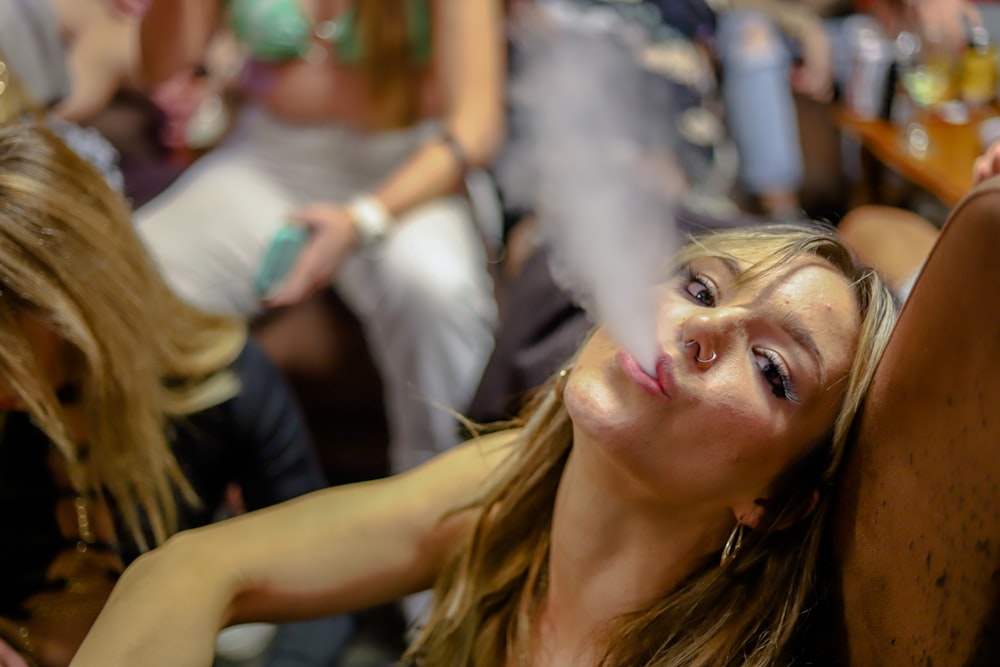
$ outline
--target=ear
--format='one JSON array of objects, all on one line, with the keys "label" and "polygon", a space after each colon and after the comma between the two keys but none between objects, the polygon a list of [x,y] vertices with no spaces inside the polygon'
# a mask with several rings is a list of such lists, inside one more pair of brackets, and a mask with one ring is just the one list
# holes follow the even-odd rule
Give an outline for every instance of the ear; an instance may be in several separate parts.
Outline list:
[{"label": "ear", "polygon": [[759,498],[754,500],[742,501],[735,504],[732,509],[735,518],[738,523],[745,525],[752,530],[756,529],[765,515],[766,509],[765,502]]},{"label": "ear", "polygon": [[[753,529],[757,527],[767,511],[769,499],[765,498],[757,498],[750,505],[734,506],[733,510],[737,520]],[[773,530],[784,530],[809,516],[815,509],[820,498],[820,491],[816,488],[809,496],[800,510],[785,514],[770,528]]]}]

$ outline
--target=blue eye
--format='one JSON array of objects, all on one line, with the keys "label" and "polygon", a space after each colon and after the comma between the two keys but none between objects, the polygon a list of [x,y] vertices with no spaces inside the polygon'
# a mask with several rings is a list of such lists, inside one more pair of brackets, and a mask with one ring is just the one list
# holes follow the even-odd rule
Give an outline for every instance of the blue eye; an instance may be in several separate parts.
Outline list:
[{"label": "blue eye", "polygon": [[683,288],[687,295],[698,303],[707,307],[714,307],[716,304],[716,296],[713,287],[708,279],[687,269],[686,268],[683,278]]},{"label": "blue eye", "polygon": [[795,400],[789,374],[780,357],[770,350],[755,351],[755,357],[759,371],[773,394],[780,399]]}]

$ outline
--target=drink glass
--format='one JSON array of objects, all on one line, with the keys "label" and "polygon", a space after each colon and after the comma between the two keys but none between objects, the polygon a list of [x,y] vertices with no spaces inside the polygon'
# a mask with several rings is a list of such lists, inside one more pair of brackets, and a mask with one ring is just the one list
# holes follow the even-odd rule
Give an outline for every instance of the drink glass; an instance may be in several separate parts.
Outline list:
[{"label": "drink glass", "polygon": [[[899,79],[911,103],[909,117],[904,125],[903,139],[909,152],[916,157],[926,157],[931,147],[927,124],[930,109],[947,98],[952,86],[955,62],[953,55],[947,52],[931,32],[915,20],[906,20],[902,31],[895,37],[894,48]],[[907,2],[907,14],[913,15],[912,2]]]}]

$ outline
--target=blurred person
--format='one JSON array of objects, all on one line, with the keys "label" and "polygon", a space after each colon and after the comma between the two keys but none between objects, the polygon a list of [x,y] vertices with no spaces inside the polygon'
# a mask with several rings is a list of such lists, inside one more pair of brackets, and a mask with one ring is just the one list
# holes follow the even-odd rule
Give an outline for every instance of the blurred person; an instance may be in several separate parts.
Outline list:
[{"label": "blurred person", "polygon": [[803,157],[794,95],[799,94],[825,104],[833,99],[836,85],[847,82],[860,33],[865,30],[879,30],[875,19],[862,15],[849,15],[852,8],[849,0],[812,0],[808,3],[785,0],[735,0],[719,12],[716,45],[722,71],[722,94],[729,128],[740,154],[740,176],[744,188],[765,214],[788,219],[802,217],[799,195],[804,176]]},{"label": "blurred person", "polygon": [[[499,0],[437,1],[326,0],[304,3],[281,0],[238,0],[231,2],[152,0],[142,22],[141,56],[147,80],[158,82],[200,61],[211,38],[224,22],[247,51],[248,61],[239,81],[246,100],[229,137],[196,164],[167,192],[137,212],[138,229],[169,283],[186,300],[208,310],[250,316],[266,309],[295,303],[331,283],[361,321],[385,386],[392,470],[404,470],[457,442],[454,418],[439,406],[460,410],[472,394],[490,352],[496,313],[481,234],[459,187],[467,170],[489,165],[503,138],[504,14]],[[309,241],[285,281],[261,295],[253,279],[274,236],[287,224],[308,229]]]},{"label": "blurred person", "polygon": [[290,618],[361,607],[436,583],[436,604],[403,662],[409,665],[585,665],[762,667],[797,662],[801,627],[816,599],[815,579],[823,548],[824,525],[848,432],[896,318],[891,296],[874,272],[858,265],[831,229],[816,225],[764,225],[699,236],[681,252],[675,275],[656,287],[657,338],[662,350],[653,376],[598,327],[566,368],[554,375],[515,427],[494,432],[396,477],[322,491],[286,504],[182,535],[129,568],[72,666],[193,667],[207,663],[216,627],[253,618]]},{"label": "blurred person", "polygon": [[[178,530],[212,522],[231,483],[238,483],[246,507],[259,508],[326,486],[294,400],[277,372],[238,321],[198,311],[177,299],[161,281],[132,227],[126,202],[109,188],[97,171],[41,125],[15,124],[0,128],[0,366],[0,511],[6,531],[0,547],[0,665],[54,667],[68,664],[125,565]],[[350,629],[349,619],[339,618],[283,627],[278,636],[291,634],[305,654],[319,646],[329,655]],[[275,661],[268,664],[311,664]]]},{"label": "blurred person", "polygon": [[23,83],[29,96],[45,111],[65,120],[84,124],[102,111],[121,87],[136,85],[136,59],[138,55],[138,21],[121,13],[107,0],[0,0],[0,48],[5,52],[7,64]]},{"label": "blurred person", "polygon": [[903,18],[910,5],[920,28],[928,34],[938,34],[944,47],[957,54],[967,46],[970,28],[982,25],[990,35],[1000,35],[1000,3],[957,0],[813,0],[801,3],[790,0],[734,0],[718,13],[717,48],[723,72],[722,90],[731,133],[739,149],[741,178],[747,191],[756,198],[765,214],[786,218],[801,217],[799,193],[803,178],[803,155],[794,98],[795,93],[820,102],[831,102],[838,87],[847,85],[861,39],[878,39],[885,54],[893,51],[891,43],[904,24]]},{"label": "blurred person", "polygon": [[918,27],[923,34],[937,34],[944,48],[957,54],[967,47],[970,27],[984,26],[992,37],[1000,37],[1000,5],[994,0],[854,0],[856,8],[877,18],[888,36],[895,36],[903,28],[905,11],[908,5],[913,8]]},{"label": "blurred person", "polygon": [[99,153],[107,155],[101,162],[113,162],[115,171],[120,170],[115,187],[123,189],[130,200],[142,202],[176,174],[164,149],[156,139],[153,127],[160,115],[135,77],[138,52],[138,21],[115,8],[109,0],[0,0],[0,51],[6,68],[20,79],[24,87],[22,98],[31,100],[32,114],[55,127],[57,122],[62,135],[73,131],[77,150],[86,141],[92,160]]},{"label": "blurred person", "polygon": [[115,94],[124,88],[138,89],[139,85],[137,63],[138,55],[138,22],[133,18],[118,12],[108,0],[44,0],[32,4],[42,5],[50,1],[58,17],[66,56],[70,85],[70,92],[51,109],[54,114],[64,119],[85,124],[108,106]]},{"label": "blurred person", "polygon": [[[906,301],[928,256],[935,244],[940,231],[938,226],[914,212],[900,208],[876,205],[866,205],[854,209],[847,213],[838,226],[838,231],[848,245],[852,247],[862,260],[879,271],[901,301]],[[973,186],[978,184],[1000,173],[1000,139],[989,145],[975,161],[973,169]]]}]

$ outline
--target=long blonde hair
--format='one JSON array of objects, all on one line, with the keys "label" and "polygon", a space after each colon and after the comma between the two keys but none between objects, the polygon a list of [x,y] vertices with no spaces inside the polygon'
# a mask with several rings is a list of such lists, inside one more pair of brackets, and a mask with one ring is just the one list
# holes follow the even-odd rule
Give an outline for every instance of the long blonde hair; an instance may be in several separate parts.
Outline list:
[{"label": "long blonde hair", "polygon": [[357,29],[364,47],[361,65],[367,94],[372,107],[380,116],[379,125],[387,129],[407,126],[418,120],[419,106],[419,92],[428,68],[426,63],[414,63],[410,23],[411,13],[406,10],[405,3],[432,1],[423,0],[355,0]]},{"label": "long blonde hair", "polygon": [[[244,324],[197,311],[181,302],[164,284],[132,228],[129,207],[105,182],[98,172],[40,124],[19,124],[0,129],[0,371],[25,403],[34,422],[47,434],[67,462],[76,490],[109,494],[140,549],[149,547],[142,516],[147,519],[153,542],[158,544],[177,529],[178,495],[190,502],[198,502],[173,455],[168,438],[169,419],[199,411],[229,398],[238,390],[236,378],[225,370],[242,348],[246,334]],[[87,436],[87,456],[82,456],[70,438],[54,388],[44,382],[20,322],[25,313],[43,318],[67,344],[80,379],[80,400]]]},{"label": "long blonde hair", "polygon": [[[859,266],[833,231],[823,226],[768,225],[708,234],[688,245],[677,259],[682,265],[699,256],[767,257],[749,267],[739,279],[752,281],[808,252],[826,260],[849,279],[862,320],[857,352],[846,380],[843,404],[827,436],[812,446],[775,480],[763,525],[752,531],[735,557],[722,567],[716,557],[648,608],[617,619],[609,626],[601,665],[628,667],[767,667],[787,663],[791,644],[812,596],[829,501],[829,488],[835,478],[851,425],[896,319],[892,296],[874,272]],[[554,498],[572,443],[572,426],[562,400],[561,381],[557,375],[526,409],[519,449],[479,502],[479,519],[467,548],[442,574],[435,591],[437,603],[406,657],[413,664],[440,665],[501,666],[530,655],[531,620],[543,592]]]}]

